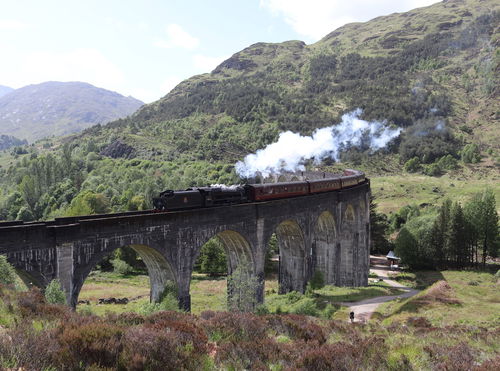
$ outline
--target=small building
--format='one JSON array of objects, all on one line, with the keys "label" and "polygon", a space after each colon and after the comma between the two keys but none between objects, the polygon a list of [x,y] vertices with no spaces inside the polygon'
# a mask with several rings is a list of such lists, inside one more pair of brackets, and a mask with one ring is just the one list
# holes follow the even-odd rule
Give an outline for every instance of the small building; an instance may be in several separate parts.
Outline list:
[{"label": "small building", "polygon": [[394,251],[391,250],[386,256],[388,263],[391,267],[394,266],[399,266],[399,263],[401,259],[399,257],[395,256]]}]

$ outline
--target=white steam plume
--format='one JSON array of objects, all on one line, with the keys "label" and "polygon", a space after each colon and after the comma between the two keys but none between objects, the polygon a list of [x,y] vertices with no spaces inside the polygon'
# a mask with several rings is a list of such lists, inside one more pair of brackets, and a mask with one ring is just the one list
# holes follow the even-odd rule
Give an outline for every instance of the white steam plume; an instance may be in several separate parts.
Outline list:
[{"label": "white steam plume", "polygon": [[342,116],[342,122],[337,125],[318,129],[310,136],[305,136],[289,131],[280,134],[278,141],[269,145],[265,148],[259,150],[254,154],[247,155],[244,160],[236,163],[235,167],[239,177],[246,178],[255,176],[256,172],[261,172],[264,177],[272,173],[278,173],[282,171],[296,171],[305,170],[303,164],[305,160],[312,159],[317,163],[326,158],[331,158],[338,161],[340,151],[355,146],[367,146],[373,151],[385,147],[390,140],[398,136],[402,132],[400,128],[394,129],[388,128],[385,122],[374,121],[370,122],[360,119],[362,109],[357,109]]}]

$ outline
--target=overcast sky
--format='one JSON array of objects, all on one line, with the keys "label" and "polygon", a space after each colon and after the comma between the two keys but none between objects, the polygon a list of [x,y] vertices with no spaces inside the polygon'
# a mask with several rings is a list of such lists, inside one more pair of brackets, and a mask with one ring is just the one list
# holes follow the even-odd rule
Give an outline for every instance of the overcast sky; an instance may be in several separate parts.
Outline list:
[{"label": "overcast sky", "polygon": [[309,44],[317,41],[330,32],[346,23],[371,19],[381,15],[405,11],[439,2],[434,0],[190,0],[0,0],[0,84],[15,88],[46,81],[83,81],[149,102],[156,100],[168,93],[177,83],[193,75],[212,71],[221,61],[255,42],[280,42],[288,40],[302,40]]}]

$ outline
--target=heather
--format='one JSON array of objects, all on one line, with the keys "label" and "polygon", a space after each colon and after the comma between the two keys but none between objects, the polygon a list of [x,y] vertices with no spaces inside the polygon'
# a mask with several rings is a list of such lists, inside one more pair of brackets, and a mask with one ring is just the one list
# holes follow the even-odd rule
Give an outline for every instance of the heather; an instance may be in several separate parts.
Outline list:
[{"label": "heather", "polygon": [[[383,321],[374,320],[367,324],[327,319],[295,314],[272,314],[258,315],[250,313],[205,311],[198,315],[180,312],[162,311],[147,315],[135,313],[107,314],[103,316],[73,312],[64,306],[47,303],[38,289],[18,293],[12,287],[2,286],[0,290],[0,315],[11,320],[0,322],[0,367],[7,369],[39,370],[43,369],[112,370],[218,370],[222,369],[283,370],[293,369],[308,370],[333,370],[460,369],[491,370],[499,368],[498,345],[500,341],[500,329],[498,321],[491,316],[487,322],[470,324],[434,320],[430,311],[427,319],[423,308],[452,308],[458,305],[468,306],[462,289],[458,289],[461,278],[450,284],[440,280],[414,299],[406,302],[406,316],[401,315],[405,308],[396,308],[394,318],[391,311],[379,314]],[[493,290],[496,283],[494,275],[483,273],[479,277],[484,280],[489,279]],[[421,312],[413,311],[412,306],[419,305]]]}]

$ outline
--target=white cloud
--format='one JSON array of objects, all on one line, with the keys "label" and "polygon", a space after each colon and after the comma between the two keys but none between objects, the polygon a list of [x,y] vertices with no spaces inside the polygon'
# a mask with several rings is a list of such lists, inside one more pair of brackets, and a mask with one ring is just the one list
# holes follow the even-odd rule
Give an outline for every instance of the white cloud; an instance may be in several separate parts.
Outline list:
[{"label": "white cloud", "polygon": [[306,2],[301,0],[260,0],[260,6],[265,9],[276,15],[284,17],[285,21],[299,34],[308,38],[312,41],[318,40],[337,28],[347,23],[354,22],[363,22],[384,14],[407,11],[416,8],[430,5],[440,0],[352,0],[348,1],[342,0],[310,0]]},{"label": "white cloud", "polygon": [[25,29],[29,26],[27,24],[16,20],[8,19],[0,19],[0,30],[18,31],[20,30]]},{"label": "white cloud", "polygon": [[220,57],[212,57],[199,54],[197,54],[193,56],[193,65],[198,71],[203,73],[207,72],[211,72],[214,69],[221,63],[225,60],[229,58],[228,56]]},{"label": "white cloud", "polygon": [[38,83],[46,81],[84,81],[103,88],[120,91],[124,82],[124,77],[120,69],[108,59],[100,52],[94,49],[76,49],[71,51],[59,53],[53,52],[33,52],[22,56],[18,55],[8,60],[0,60],[0,80],[3,84],[17,88],[25,85]]},{"label": "white cloud", "polygon": [[191,35],[180,26],[176,24],[170,24],[166,27],[167,39],[165,40],[161,39],[154,42],[154,45],[161,48],[168,48],[177,47],[190,50],[197,48],[199,44],[199,40],[195,37]]}]

